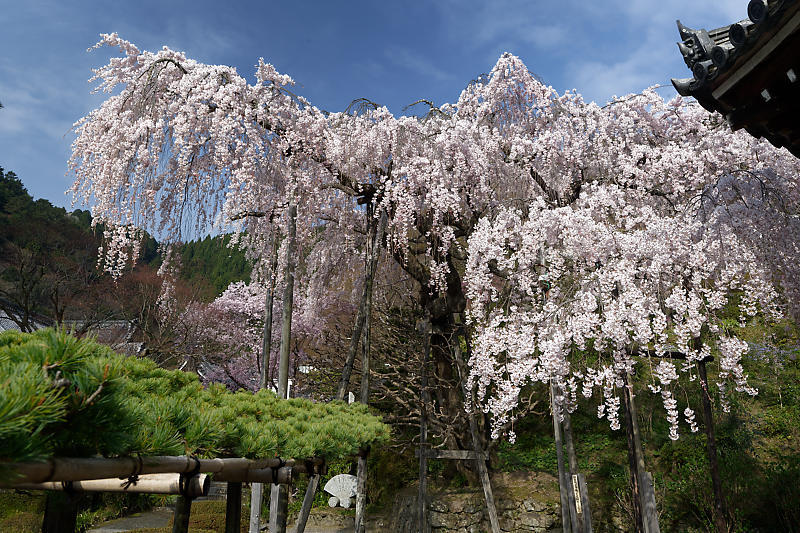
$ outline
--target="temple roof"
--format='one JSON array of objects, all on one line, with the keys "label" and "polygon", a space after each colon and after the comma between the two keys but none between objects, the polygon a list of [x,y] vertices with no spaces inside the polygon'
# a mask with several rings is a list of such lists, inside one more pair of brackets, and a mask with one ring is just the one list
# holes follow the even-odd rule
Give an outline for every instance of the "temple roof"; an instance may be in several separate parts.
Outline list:
[{"label": "temple roof", "polygon": [[784,146],[800,158],[800,55],[800,0],[751,0],[747,7],[748,18],[723,27],[711,30],[687,28],[678,20],[678,28],[682,42],[677,44],[693,77],[671,80],[680,95],[694,97],[705,109],[723,114],[734,130],[743,128],[756,137],[764,137],[776,146]]}]

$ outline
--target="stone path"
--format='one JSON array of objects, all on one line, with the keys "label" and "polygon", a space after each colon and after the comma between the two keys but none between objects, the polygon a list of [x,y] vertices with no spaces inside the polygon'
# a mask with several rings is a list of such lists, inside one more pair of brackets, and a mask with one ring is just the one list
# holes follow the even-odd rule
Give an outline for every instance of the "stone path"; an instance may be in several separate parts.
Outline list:
[{"label": "stone path", "polygon": [[87,533],[121,533],[143,528],[154,528],[167,526],[173,513],[172,509],[168,508],[158,508],[151,511],[139,513],[105,523],[93,529],[89,529]]}]

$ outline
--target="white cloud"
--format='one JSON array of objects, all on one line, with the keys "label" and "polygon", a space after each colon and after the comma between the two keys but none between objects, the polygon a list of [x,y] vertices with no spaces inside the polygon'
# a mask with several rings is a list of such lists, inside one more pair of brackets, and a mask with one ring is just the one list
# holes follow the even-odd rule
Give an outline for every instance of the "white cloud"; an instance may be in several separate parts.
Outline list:
[{"label": "white cloud", "polygon": [[385,54],[388,60],[396,65],[414,72],[428,78],[440,81],[451,79],[452,75],[440,68],[424,57],[413,53],[406,48],[396,47],[390,47]]}]

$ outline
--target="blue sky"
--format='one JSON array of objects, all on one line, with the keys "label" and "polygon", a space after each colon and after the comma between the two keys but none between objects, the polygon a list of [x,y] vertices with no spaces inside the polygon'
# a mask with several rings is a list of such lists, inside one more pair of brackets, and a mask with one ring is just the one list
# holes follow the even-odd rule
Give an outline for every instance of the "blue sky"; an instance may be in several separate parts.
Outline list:
[{"label": "blue sky", "polygon": [[[337,1],[267,0],[246,2],[197,0],[189,2],[145,1],[114,2],[9,0],[0,7],[0,101],[6,107],[0,111],[0,167],[17,172],[32,194],[68,208],[71,199],[63,193],[73,180],[66,174],[74,122],[99,105],[103,95],[90,95],[90,68],[104,64],[112,50],[87,51],[103,33],[116,32],[142,49],[154,50],[166,45],[205,63],[232,65],[252,82],[255,64],[260,56],[297,81],[297,91],[325,110],[341,111],[355,98],[364,97],[385,105],[398,116],[405,106],[422,97],[440,103],[455,101],[468,82],[491,68],[505,50],[521,57],[528,67],[560,92],[575,88],[588,99],[600,102],[689,74],[675,45],[678,36],[674,20],[679,18],[688,26],[714,28],[746,17],[746,0],[539,0]],[[674,90],[665,87],[661,94],[671,98]]]}]

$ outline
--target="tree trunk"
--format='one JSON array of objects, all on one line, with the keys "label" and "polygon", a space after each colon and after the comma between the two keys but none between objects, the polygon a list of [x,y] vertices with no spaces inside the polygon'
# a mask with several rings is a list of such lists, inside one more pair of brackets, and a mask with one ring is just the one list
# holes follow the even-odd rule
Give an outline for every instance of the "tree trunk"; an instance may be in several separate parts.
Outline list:
[{"label": "tree trunk", "polygon": [[[262,351],[259,388],[266,388],[269,378],[270,362],[272,339],[272,330],[274,295],[274,276],[277,270],[278,250],[276,235],[274,231],[271,240],[271,259],[265,304],[264,324],[262,342]],[[249,533],[260,533],[261,517],[261,512],[263,501],[263,483],[252,483],[251,488],[251,497],[249,527]]]},{"label": "tree trunk", "polygon": [[[376,268],[382,246],[381,246],[388,219],[388,215],[385,210],[381,212],[375,239],[377,244],[371,250],[364,284],[348,351],[337,392],[336,399],[344,400],[346,395],[359,343],[367,314],[366,313],[367,300],[371,297]],[[374,227],[374,220],[369,216],[368,227]]]},{"label": "tree trunk", "polygon": [[729,530],[727,512],[719,470],[712,409],[708,387],[706,367],[706,362],[702,360],[696,363],[698,370],[700,380],[702,404],[704,420],[705,431],[707,439],[707,452],[712,480],[714,496],[714,522],[717,533],[727,533]]}]

